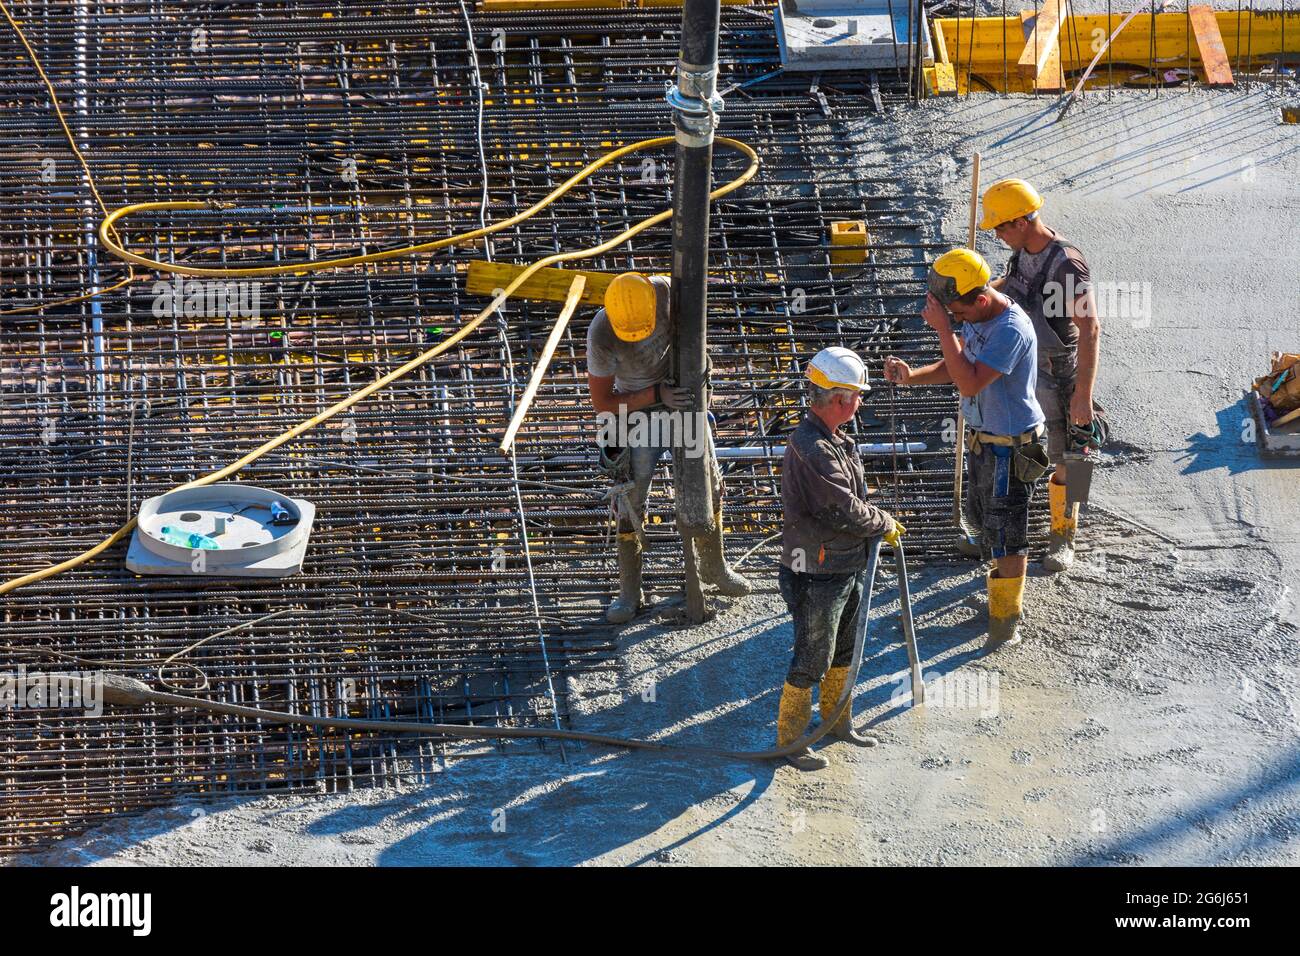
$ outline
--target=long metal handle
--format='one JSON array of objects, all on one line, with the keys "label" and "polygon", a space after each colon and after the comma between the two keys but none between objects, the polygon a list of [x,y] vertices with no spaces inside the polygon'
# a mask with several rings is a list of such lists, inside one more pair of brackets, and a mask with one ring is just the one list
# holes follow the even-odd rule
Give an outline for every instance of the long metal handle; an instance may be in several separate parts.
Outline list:
[{"label": "long metal handle", "polygon": [[925,689],[911,606],[910,586],[908,580],[904,549],[901,540],[894,547],[896,572],[899,580],[900,611],[904,634],[904,642],[908,653],[913,701],[914,705],[921,705],[925,703]]},{"label": "long metal handle", "polygon": [[[958,530],[970,541],[971,536],[965,524],[962,508],[964,462],[965,448],[965,424],[964,415],[960,410],[957,421],[954,476],[953,521]],[[968,248],[974,251],[976,247],[981,156],[979,152],[973,153],[968,240]]]}]

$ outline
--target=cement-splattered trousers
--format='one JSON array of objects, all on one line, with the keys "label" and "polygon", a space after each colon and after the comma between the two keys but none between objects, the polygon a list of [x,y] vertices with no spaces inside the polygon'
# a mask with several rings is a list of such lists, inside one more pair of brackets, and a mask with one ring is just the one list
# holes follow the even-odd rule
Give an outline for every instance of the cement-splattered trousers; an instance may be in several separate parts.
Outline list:
[{"label": "cement-splattered trousers", "polygon": [[[646,443],[634,445],[629,449],[628,465],[624,474],[614,476],[615,483],[631,482],[633,486],[627,493],[627,500],[631,514],[620,508],[618,527],[619,534],[639,531],[645,523],[647,500],[658,464],[665,454],[671,455],[671,445],[666,443]],[[708,428],[707,437],[709,453],[714,459],[713,478],[713,491],[715,506],[720,508],[723,497],[723,486],[722,473],[714,452],[712,431]],[[668,412],[664,405],[656,405],[642,411],[647,414]],[[642,412],[628,412],[629,418]]]},{"label": "cement-splattered trousers", "polygon": [[793,653],[786,679],[794,687],[807,688],[820,682],[830,668],[846,667],[851,663],[857,615],[863,587],[860,572],[825,575],[800,574],[782,565],[779,572],[779,589],[791,613],[794,630]]},{"label": "cement-splattered trousers", "polygon": [[862,589],[859,574],[867,564],[867,540],[885,533],[893,526],[889,514],[868,503],[862,460],[852,438],[838,431],[833,432],[811,410],[789,438],[782,466],[783,534],[779,587],[793,618],[794,648],[786,682],[797,688],[808,688],[821,681],[829,668],[847,666],[851,660],[858,606]]}]

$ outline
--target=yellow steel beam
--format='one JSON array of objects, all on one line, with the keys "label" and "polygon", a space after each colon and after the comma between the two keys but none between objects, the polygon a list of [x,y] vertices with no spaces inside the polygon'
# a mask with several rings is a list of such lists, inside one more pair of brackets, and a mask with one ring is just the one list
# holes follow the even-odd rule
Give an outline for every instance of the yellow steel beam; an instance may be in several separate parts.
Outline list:
[{"label": "yellow steel beam", "polygon": [[[968,75],[977,76],[1000,91],[1017,92],[1034,90],[1035,78],[1019,73],[1020,58],[1032,45],[1032,34],[1027,44],[1022,14],[1014,17],[963,18],[960,25],[961,50],[958,58],[953,47],[959,26],[954,18],[939,18],[931,22],[936,65],[925,73],[931,94],[966,92]],[[1112,43],[1098,70],[1097,78],[1105,77],[1107,62],[1145,65],[1150,62],[1154,44],[1154,67],[1174,67],[1190,63],[1193,69],[1206,70],[1206,62],[1192,29],[1196,22],[1184,11],[1137,17]],[[1240,12],[1224,10],[1213,13],[1228,64],[1249,58],[1257,63],[1283,52],[1300,54],[1300,10]],[[1093,40],[1111,35],[1127,13],[1074,15],[1061,21],[1055,38],[1061,72],[1085,68],[1094,54]],[[950,84],[946,80],[960,65],[960,72]]]}]

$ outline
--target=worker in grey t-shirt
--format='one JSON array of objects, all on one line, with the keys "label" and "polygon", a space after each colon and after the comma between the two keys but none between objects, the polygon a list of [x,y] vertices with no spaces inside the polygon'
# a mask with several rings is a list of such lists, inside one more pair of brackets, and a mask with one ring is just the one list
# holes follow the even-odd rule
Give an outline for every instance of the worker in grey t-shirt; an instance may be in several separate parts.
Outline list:
[{"label": "worker in grey t-shirt", "polygon": [[[672,448],[673,417],[684,423],[687,416],[705,417],[690,408],[690,392],[667,383],[674,324],[669,313],[670,285],[667,277],[628,272],[617,276],[606,291],[604,308],[598,311],[589,328],[587,341],[588,385],[592,403],[601,421],[601,464],[614,481],[618,514],[618,546],[620,593],[606,611],[609,623],[629,622],[645,603],[641,587],[643,527],[646,503],[657,462]],[[712,438],[706,425],[700,429],[678,428],[677,435],[689,436],[698,431],[714,461],[714,499],[718,505],[714,534],[698,542],[701,581],[715,585],[723,595],[740,596],[750,592],[749,583],[729,568],[723,555],[721,508],[722,494],[721,475],[712,452]]]}]

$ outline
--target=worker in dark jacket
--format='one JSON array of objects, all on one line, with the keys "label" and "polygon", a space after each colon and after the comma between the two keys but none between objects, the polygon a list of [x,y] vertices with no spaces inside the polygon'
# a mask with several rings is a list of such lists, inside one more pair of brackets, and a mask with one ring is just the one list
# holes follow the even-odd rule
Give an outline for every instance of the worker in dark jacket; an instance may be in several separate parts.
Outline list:
[{"label": "worker in dark jacket", "polygon": [[[781,748],[802,736],[811,718],[812,684],[818,684],[822,719],[830,719],[848,681],[862,584],[860,573],[867,563],[867,540],[878,536],[895,545],[904,529],[889,513],[867,503],[863,464],[853,440],[839,429],[856,415],[863,391],[869,391],[865,363],[849,349],[834,346],[817,354],[807,368],[811,406],[788,441],[782,468],[783,531],[779,588],[790,610],[794,627],[794,650],[779,706],[777,742]],[[875,746],[877,739],[853,731],[849,710],[831,731],[837,738],[865,747]],[[801,770],[823,769],[829,761],[806,748],[785,758]]]}]

